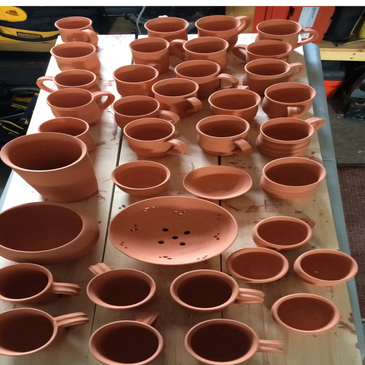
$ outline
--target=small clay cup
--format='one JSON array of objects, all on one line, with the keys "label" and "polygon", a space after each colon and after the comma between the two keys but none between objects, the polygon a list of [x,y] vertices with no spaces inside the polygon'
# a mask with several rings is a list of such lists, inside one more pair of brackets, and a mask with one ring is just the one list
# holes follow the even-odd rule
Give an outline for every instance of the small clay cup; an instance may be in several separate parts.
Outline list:
[{"label": "small clay cup", "polygon": [[0,313],[0,354],[7,356],[22,356],[34,354],[54,344],[62,339],[64,334],[71,329],[81,325],[87,324],[89,320],[85,313],[78,312],[62,315],[55,317],[41,310],[33,308],[16,308]]},{"label": "small clay cup", "polygon": [[341,284],[346,282],[353,278],[358,273],[358,266],[356,261],[349,255],[341,251],[329,249],[315,249],[303,253],[294,261],[293,270],[298,278],[307,283],[318,286],[331,286]]},{"label": "small clay cup", "polygon": [[86,290],[89,299],[96,304],[106,308],[121,310],[125,310],[141,308],[149,303],[155,295],[156,289],[156,284],[152,277],[142,271],[131,269],[112,269],[102,262],[89,267],[89,269],[95,276],[88,284]]},{"label": "small clay cup", "polygon": [[301,334],[315,335],[326,332],[336,327],[340,320],[341,315],[339,310],[335,304],[326,298],[315,294],[305,293],[296,293],[294,294],[287,295],[277,300],[273,305],[271,309],[272,316],[275,321],[286,330]]},{"label": "small clay cup", "polygon": [[282,157],[274,160],[266,164],[263,168],[260,183],[261,188],[269,195],[274,198],[292,200],[306,197],[314,192],[319,186],[321,181],[325,179],[326,175],[326,170],[322,164],[308,158],[302,157]]},{"label": "small clay cup", "polygon": [[274,250],[267,248],[258,247],[254,248],[246,248],[238,250],[229,256],[226,262],[227,270],[232,276],[238,280],[249,283],[269,283],[280,279],[289,271],[289,263],[285,256]]},{"label": "small clay cup", "polygon": [[188,40],[187,30],[189,26],[189,22],[184,19],[176,17],[170,17],[163,15],[149,20],[143,25],[147,31],[148,37],[157,37],[165,39],[169,42],[175,39],[181,39]]},{"label": "small clay cup", "polygon": [[152,362],[161,352],[164,345],[164,340],[160,333],[152,325],[158,316],[158,312],[151,312],[143,311],[138,314],[134,320],[123,320],[109,323],[96,330],[92,335],[89,342],[89,348],[92,355],[101,362],[107,365],[125,364],[138,365],[142,365]]},{"label": "small clay cup", "polygon": [[227,156],[236,154],[241,155],[249,154],[252,152],[252,148],[247,139],[250,127],[250,124],[245,119],[232,115],[213,115],[201,119],[196,125],[196,129],[198,133],[197,138],[198,145],[204,152],[212,155]]},{"label": "small clay cup", "polygon": [[127,162],[116,167],[112,172],[111,177],[115,185],[119,187],[123,191],[129,194],[129,195],[143,197],[157,195],[166,190],[168,186],[171,174],[170,170],[164,165],[155,161],[141,160]]},{"label": "small clay cup", "polygon": [[36,264],[28,263],[19,263],[0,268],[0,300],[16,304],[29,305],[39,305],[51,302],[61,296],[77,296],[81,290],[80,286],[76,284],[59,282],[55,280],[51,272],[45,267]]},{"label": "small clay cup", "polygon": [[222,311],[235,303],[244,304],[263,303],[265,294],[260,290],[244,288],[240,288],[235,280],[228,275],[220,271],[205,269],[199,269],[186,272],[175,278],[170,287],[170,293],[172,297],[177,303],[191,311],[197,312],[208,313]]},{"label": "small clay cup", "polygon": [[238,365],[252,358],[257,352],[274,353],[281,353],[283,350],[283,342],[275,340],[261,340],[253,329],[247,325],[236,320],[228,319],[210,319],[197,324],[189,330],[185,337],[185,347],[189,354],[201,363],[212,365]]},{"label": "small clay cup", "polygon": [[179,115],[171,111],[161,109],[160,102],[156,99],[152,97],[143,95],[134,95],[126,96],[114,101],[111,107],[114,113],[115,122],[119,127],[123,129],[128,123],[136,119],[148,118],[155,117],[164,119],[168,121],[173,124],[176,124],[180,119]]}]

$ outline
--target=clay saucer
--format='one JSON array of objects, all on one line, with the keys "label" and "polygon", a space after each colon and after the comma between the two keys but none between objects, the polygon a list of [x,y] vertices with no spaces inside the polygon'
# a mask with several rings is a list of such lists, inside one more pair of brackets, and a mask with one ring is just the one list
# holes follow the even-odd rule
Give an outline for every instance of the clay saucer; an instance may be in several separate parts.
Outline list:
[{"label": "clay saucer", "polygon": [[111,221],[109,227],[109,238],[115,248],[126,255],[143,262],[164,265],[181,265],[194,263],[212,258],[220,254],[233,244],[238,234],[238,226],[234,217],[226,210],[215,203],[193,197],[173,196],[166,196],[146,199],[132,204],[117,213]]},{"label": "clay saucer", "polygon": [[220,200],[233,198],[241,195],[247,192],[252,186],[252,179],[247,173],[237,168],[228,166],[205,166],[194,170],[186,175],[183,181],[184,188],[191,193],[199,197],[214,200]]}]

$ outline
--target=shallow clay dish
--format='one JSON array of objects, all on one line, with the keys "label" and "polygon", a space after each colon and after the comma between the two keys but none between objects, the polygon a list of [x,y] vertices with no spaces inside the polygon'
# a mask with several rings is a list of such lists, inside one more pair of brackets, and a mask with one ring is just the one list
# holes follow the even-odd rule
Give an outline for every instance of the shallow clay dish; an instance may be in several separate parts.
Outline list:
[{"label": "shallow clay dish", "polygon": [[252,179],[247,173],[237,168],[228,166],[205,166],[194,170],[186,175],[183,181],[184,188],[191,193],[202,198],[217,200],[228,199],[239,196],[247,192],[252,186]]},{"label": "shallow clay dish", "polygon": [[238,234],[238,226],[236,220],[228,211],[216,204],[208,201],[192,197],[171,196],[146,199],[128,206],[114,216],[109,225],[109,234],[110,240],[117,250],[135,259],[153,264],[170,265],[177,265],[190,264],[209,259],[220,254],[233,244]]}]

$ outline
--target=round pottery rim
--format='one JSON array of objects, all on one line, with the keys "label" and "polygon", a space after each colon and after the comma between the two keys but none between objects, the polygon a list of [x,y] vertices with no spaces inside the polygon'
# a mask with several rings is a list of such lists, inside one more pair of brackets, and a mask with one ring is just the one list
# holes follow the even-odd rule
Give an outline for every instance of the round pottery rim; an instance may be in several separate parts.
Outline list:
[{"label": "round pottery rim", "polygon": [[211,65],[216,67],[216,69],[213,74],[201,76],[194,76],[192,81],[197,80],[202,80],[208,77],[211,77],[216,76],[220,74],[220,67],[218,63],[214,61],[208,60],[196,59],[198,60],[186,60],[180,63],[176,66],[174,70],[176,74],[185,78],[191,77],[181,74],[180,69],[181,68],[194,64],[206,66],[204,65]]},{"label": "round pottery rim", "polygon": [[[300,104],[298,103],[306,102],[310,101],[314,99],[316,95],[316,90],[312,87],[309,85],[303,83],[295,82],[280,82],[282,83],[278,83],[271,85],[265,89],[264,93],[264,97],[265,97],[269,100],[274,102],[284,104],[289,106],[294,105],[294,106]],[[310,90],[311,94],[310,98],[301,101],[293,102],[284,102],[276,100],[267,95],[268,91],[279,88],[279,90],[281,85],[289,86],[293,85],[299,88],[300,89]]]},{"label": "round pottery rim", "polygon": [[256,26],[257,30],[260,30],[260,32],[266,35],[273,35],[270,33],[264,32],[264,31],[260,29],[260,25],[262,26],[264,22],[264,25],[277,24],[279,20],[280,23],[284,22],[287,24],[292,24],[296,26],[297,30],[297,31],[293,33],[289,33],[277,34],[277,36],[284,35],[293,34],[301,30],[302,28],[302,27],[298,22],[288,19],[269,19],[261,22]]},{"label": "round pottery rim", "polygon": [[[136,84],[145,83],[154,79],[158,77],[158,71],[153,67],[148,65],[142,64],[130,64],[132,65],[127,65],[119,67],[113,71],[112,76],[114,79],[118,81],[123,83],[127,83]],[[122,69],[135,69],[137,68],[141,69],[145,69],[147,68],[154,72],[155,70],[155,75],[149,79],[146,80],[133,82],[129,81],[121,80],[117,75],[118,71],[120,71]]]},{"label": "round pottery rim", "polygon": [[[140,102],[147,101],[151,101],[155,103],[156,103],[156,108],[153,110],[144,114],[140,114],[136,116],[137,118],[135,119],[140,119],[144,118],[145,115],[158,111],[160,109],[160,105],[159,101],[150,96],[146,95],[128,95],[116,100],[111,104],[111,108],[114,113],[120,116],[127,117],[134,117],[133,115],[125,114],[124,114],[116,110],[116,106],[117,107],[124,104],[130,100],[134,100]],[[163,118],[158,118],[161,119]]]},{"label": "round pottery rim", "polygon": [[[40,131],[41,127],[45,127],[43,126],[48,124],[52,125],[52,123],[58,124],[57,121],[61,124],[60,120],[66,119],[70,121],[75,122],[82,124],[85,128],[86,129],[82,132],[76,135],[71,135],[74,137],[79,137],[84,135],[89,132],[90,128],[90,125],[84,120],[80,118],[74,117],[54,117],[56,118],[49,119],[41,123],[38,128],[38,132],[45,133]],[[68,133],[60,132],[51,132],[54,133],[62,133],[66,134]],[[69,166],[71,165],[66,165]]]},{"label": "round pottery rim", "polygon": [[[257,59],[247,62],[244,68],[246,74],[249,74],[255,77],[263,77],[267,80],[275,78],[284,76],[288,71],[290,71],[289,63],[288,63],[281,59],[276,59],[272,58],[266,59],[267,58],[263,59]],[[249,66],[253,64],[264,64],[268,62],[271,62],[276,64],[287,65],[288,65],[288,69],[280,73],[273,74],[267,75],[263,75],[256,73],[253,72],[247,69],[247,66]]]},{"label": "round pottery rim", "polygon": [[146,53],[138,50],[134,50],[133,46],[141,44],[145,44],[151,42],[151,40],[155,42],[156,43],[164,44],[165,46],[164,48],[157,50],[154,53],[160,52],[169,49],[170,45],[170,43],[163,38],[159,37],[148,37],[144,38],[139,38],[132,41],[129,45],[130,50],[138,54],[144,54]]},{"label": "round pottery rim", "polygon": [[[289,54],[292,50],[292,46],[287,42],[282,40],[272,39],[260,39],[262,40],[258,40],[247,45],[247,49],[249,46],[250,48],[255,47],[262,45],[268,45],[268,44],[272,45],[274,41],[276,44],[277,45],[286,45],[288,49],[287,51],[282,54],[284,55]],[[248,50],[248,52],[256,56],[263,56],[265,55],[255,53],[250,50]],[[267,55],[266,57],[263,58],[267,58]]]},{"label": "round pottery rim", "polygon": [[224,30],[218,32],[223,35],[233,31],[241,25],[240,21],[234,17],[229,15],[208,15],[210,16],[205,16],[201,18],[200,18],[195,22],[195,26],[199,29],[199,28],[203,30],[203,31],[216,32],[216,31],[208,29],[207,29],[203,26],[208,22],[212,21],[213,18],[217,19],[217,21],[220,19],[224,20],[228,19],[236,23],[234,27]]},{"label": "round pottery rim", "polygon": [[[187,98],[192,94],[196,93],[199,89],[199,84],[194,81],[189,79],[183,78],[174,79],[167,78],[169,79],[163,79],[158,81],[152,85],[152,91],[158,95],[164,98],[169,99],[175,99],[176,97],[180,97]],[[191,84],[195,86],[195,87],[196,88],[187,94],[174,96],[162,94],[157,91],[156,90],[156,83],[158,87],[159,86],[161,85],[177,84],[175,83],[179,82],[187,84]]]},{"label": "round pottery rim", "polygon": [[[244,194],[252,188],[253,181],[250,175],[246,172],[242,170],[235,167],[220,165],[215,166],[204,166],[193,170],[184,176],[183,181],[183,185],[186,190],[192,194],[198,196],[202,198],[218,200],[230,199]],[[241,189],[238,192],[219,196],[212,196],[208,194],[200,193],[195,189],[188,186],[188,180],[198,172],[203,170],[205,171],[214,170],[218,170],[222,170],[223,174],[239,176],[244,180],[248,182],[249,187],[245,189]],[[204,176],[214,176],[214,174],[212,173]],[[244,184],[241,182],[242,186]]]},{"label": "round pottery rim", "polygon": [[[97,49],[93,44],[85,42],[81,42],[76,41],[72,42],[68,42],[62,43],[56,45],[51,48],[50,53],[58,58],[67,60],[79,58],[86,57],[94,53],[96,53]],[[57,49],[64,48],[68,48],[72,47],[77,49],[81,47],[87,48],[87,47],[92,49],[93,50],[89,53],[82,56],[72,57],[65,57],[57,55],[54,52],[54,48],[56,48],[57,46]]]},{"label": "round pottery rim", "polygon": [[83,29],[88,26],[92,25],[92,20],[86,17],[80,16],[69,16],[71,17],[66,17],[59,19],[55,22],[55,26],[58,28],[65,30],[70,30],[70,28],[64,28],[58,24],[65,22],[65,23],[77,20],[83,20],[87,22],[86,26],[75,28],[73,29]]},{"label": "round pottery rim", "polygon": [[[152,32],[156,32],[167,35],[177,33],[186,29],[189,27],[189,21],[188,23],[185,19],[178,17],[172,17],[168,16],[166,17],[159,17],[148,20],[144,25],[146,29],[152,31]],[[163,22],[167,23],[171,20],[177,20],[181,21],[181,24],[184,24],[183,28],[173,31],[174,32],[168,31],[163,31],[149,28],[147,27],[155,25],[152,23],[158,23]]]},{"label": "round pottery rim", "polygon": [[77,106],[71,107],[74,109],[78,109],[82,108],[87,107],[92,103],[94,99],[93,96],[93,92],[92,92],[88,90],[75,87],[68,87],[70,88],[56,90],[48,95],[46,99],[47,104],[50,108],[55,107],[58,109],[69,109],[69,107],[65,107],[55,106],[51,104],[50,105],[49,98],[52,98],[52,94],[57,93],[58,95],[61,94],[68,94],[72,92],[80,94],[85,93],[89,94],[90,98],[90,100],[85,104],[84,104]]},{"label": "round pottery rim", "polygon": [[61,77],[67,74],[71,75],[76,73],[77,74],[84,73],[82,74],[90,75],[92,78],[92,80],[86,83],[78,85],[78,89],[80,86],[84,86],[94,82],[97,80],[97,77],[95,73],[89,70],[83,69],[68,69],[60,72],[54,76],[54,80],[59,84],[63,86],[68,87],[67,85],[62,84],[58,81],[57,80],[58,77]]},{"label": "round pottery rim", "polygon": [[186,47],[186,43],[189,42],[188,46],[198,43],[198,44],[205,40],[209,42],[209,40],[214,40],[222,43],[223,45],[224,43],[224,48],[214,52],[209,52],[209,54],[217,54],[227,50],[229,48],[229,44],[225,39],[217,37],[205,36],[206,37],[201,37],[193,38],[187,41],[183,44],[183,48],[187,51],[194,54],[208,54],[190,50]]},{"label": "round pottery rim", "polygon": [[212,103],[212,99],[217,95],[226,94],[229,96],[233,94],[242,94],[242,98],[243,97],[248,94],[253,96],[256,100],[255,104],[252,105],[245,108],[238,109],[234,109],[240,111],[242,110],[247,111],[256,108],[258,108],[261,102],[261,97],[255,92],[251,90],[247,89],[229,88],[231,89],[223,89],[216,91],[210,95],[208,99],[208,103],[214,106],[214,108],[221,110],[230,110],[232,109],[228,109],[217,106]]}]

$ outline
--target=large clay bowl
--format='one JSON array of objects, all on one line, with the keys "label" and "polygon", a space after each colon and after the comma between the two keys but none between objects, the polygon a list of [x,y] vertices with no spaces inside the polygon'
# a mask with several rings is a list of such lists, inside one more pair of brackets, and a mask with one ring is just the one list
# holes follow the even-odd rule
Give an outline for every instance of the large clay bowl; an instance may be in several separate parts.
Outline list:
[{"label": "large clay bowl", "polygon": [[97,223],[92,217],[85,213],[75,209],[64,206],[51,203],[37,202],[15,206],[0,213],[0,255],[5,258],[17,262],[28,262],[42,264],[52,264],[69,262],[79,258],[87,254],[95,245],[99,237],[99,228]]},{"label": "large clay bowl", "polygon": [[238,226],[236,220],[228,211],[216,204],[199,198],[176,196],[165,196],[146,199],[128,206],[114,216],[109,225],[109,239],[116,249],[133,258],[148,263],[164,265],[181,265],[194,263],[215,257],[227,249],[236,240],[238,233]]}]

